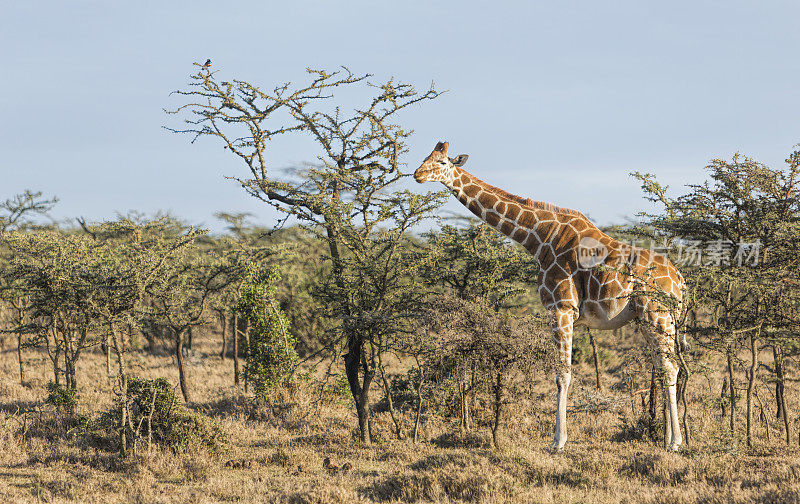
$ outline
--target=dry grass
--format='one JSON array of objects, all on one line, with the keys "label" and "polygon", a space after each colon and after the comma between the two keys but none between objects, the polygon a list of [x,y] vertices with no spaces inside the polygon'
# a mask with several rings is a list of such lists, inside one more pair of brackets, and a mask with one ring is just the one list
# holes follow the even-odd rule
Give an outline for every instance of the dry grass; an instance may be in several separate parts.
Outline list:
[{"label": "dry grass", "polygon": [[[27,350],[28,383],[19,385],[15,350],[6,348],[0,355],[0,494],[6,502],[276,502],[299,503],[376,502],[580,502],[585,503],[800,502],[800,456],[796,445],[788,448],[780,444],[780,425],[770,417],[771,440],[766,442],[764,425],[756,423],[757,445],[748,451],[740,438],[730,435],[715,403],[720,377],[694,377],[691,386],[692,444],[679,454],[668,453],[642,436],[636,424],[642,410],[638,395],[632,399],[622,381],[633,369],[606,348],[605,392],[595,391],[591,367],[577,365],[570,410],[570,440],[564,453],[550,454],[546,449],[552,435],[554,386],[549,376],[532,376],[529,397],[510,406],[501,448],[491,448],[487,426],[466,435],[457,432],[457,421],[427,417],[419,445],[394,439],[389,413],[376,413],[375,430],[379,442],[369,448],[356,442],[354,414],[347,399],[318,403],[306,391],[283,397],[274,407],[254,409],[232,385],[232,364],[217,357],[216,336],[195,337],[195,356],[190,359],[190,379],[197,402],[189,406],[210,417],[227,433],[227,443],[217,452],[203,450],[177,454],[166,450],[145,451],[125,460],[80,436],[63,418],[42,404],[50,371],[43,355]],[[105,375],[104,356],[88,353],[79,366],[79,413],[88,415],[112,406],[113,391]],[[155,357],[142,353],[131,358],[139,376],[177,378],[170,356]],[[351,473],[331,475],[322,468],[326,456],[337,466],[349,461],[353,466]],[[789,395],[790,411],[796,411],[797,395]],[[39,409],[39,413],[22,415],[17,410]]]}]

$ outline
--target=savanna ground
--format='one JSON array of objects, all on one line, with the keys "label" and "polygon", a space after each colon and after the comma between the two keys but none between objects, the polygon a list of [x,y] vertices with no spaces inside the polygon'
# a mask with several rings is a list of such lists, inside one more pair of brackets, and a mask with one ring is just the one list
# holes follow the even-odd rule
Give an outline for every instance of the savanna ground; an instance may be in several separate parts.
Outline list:
[{"label": "savanna ground", "polygon": [[[795,436],[791,446],[786,448],[768,389],[761,389],[765,412],[762,419],[757,405],[754,449],[746,449],[741,432],[732,437],[726,419],[721,417],[719,395],[723,376],[691,376],[688,396],[690,403],[690,443],[678,454],[669,453],[646,436],[640,422],[643,412],[642,395],[629,392],[648,385],[650,375],[639,365],[638,336],[630,330],[616,343],[610,333],[598,334],[603,366],[603,391],[598,391],[584,342],[574,373],[569,412],[570,438],[564,453],[548,451],[553,429],[555,384],[549,375],[527,377],[532,387],[507,406],[500,447],[493,448],[488,427],[489,409],[479,396],[475,411],[476,427],[468,434],[459,434],[459,418],[447,418],[430,411],[425,415],[419,443],[395,439],[390,415],[378,407],[374,417],[374,445],[365,447],[358,440],[354,410],[348,394],[320,396],[307,387],[276,395],[270,407],[253,408],[242,391],[233,386],[231,360],[218,357],[219,335],[207,333],[196,336],[189,364],[193,401],[189,406],[223,428],[226,439],[217,450],[195,448],[177,453],[163,448],[144,449],[124,460],[101,444],[91,443],[59,423],[59,414],[43,402],[51,372],[45,353],[26,349],[27,384],[19,385],[16,349],[8,345],[0,354],[0,494],[5,502],[252,502],[542,502],[623,503],[742,502],[800,502],[800,459]],[[83,356],[78,369],[78,412],[91,415],[111,407],[114,395],[100,349]],[[165,377],[175,384],[177,372],[169,352],[154,355],[138,349],[130,354],[133,373],[145,377]],[[350,473],[332,475],[322,467],[326,456],[336,465],[353,464]],[[786,394],[790,412],[797,410],[798,398],[793,392]],[[407,433],[413,418],[411,407],[402,414]],[[742,428],[743,401],[739,402],[737,427]],[[404,370],[395,362],[395,374]]]}]

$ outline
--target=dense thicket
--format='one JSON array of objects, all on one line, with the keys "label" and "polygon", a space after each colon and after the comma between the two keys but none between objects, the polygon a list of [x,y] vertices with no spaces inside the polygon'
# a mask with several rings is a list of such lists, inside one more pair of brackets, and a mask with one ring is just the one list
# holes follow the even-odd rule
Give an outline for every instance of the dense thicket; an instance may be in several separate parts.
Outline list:
[{"label": "dense thicket", "polygon": [[[786,160],[785,168],[771,168],[745,156],[736,155],[729,161],[715,158],[706,168],[708,180],[701,184],[688,186],[684,194],[674,197],[650,175],[636,173],[647,198],[659,204],[663,209],[658,214],[644,214],[646,228],[637,230],[669,250],[686,278],[688,290],[684,315],[685,330],[699,346],[723,354],[727,377],[721,394],[729,403],[722,408],[728,413],[728,422],[732,435],[736,430],[736,401],[742,391],[746,393],[745,429],[747,444],[752,446],[754,401],[759,383],[773,384],[776,415],[783,420],[785,441],[791,443],[791,413],[786,411],[785,390],[788,359],[796,357],[800,348],[800,320],[796,313],[800,298],[800,270],[797,263],[797,241],[800,235],[800,151],[793,151]],[[762,350],[772,350],[772,364],[759,361]],[[699,365],[695,369],[708,373],[709,368]],[[743,349],[748,356],[742,359]]]}]

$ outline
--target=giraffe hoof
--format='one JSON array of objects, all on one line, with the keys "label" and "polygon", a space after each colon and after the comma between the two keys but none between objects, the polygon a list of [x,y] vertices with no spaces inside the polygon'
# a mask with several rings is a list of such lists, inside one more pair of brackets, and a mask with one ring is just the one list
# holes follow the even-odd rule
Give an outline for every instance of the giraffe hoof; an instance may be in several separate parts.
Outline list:
[{"label": "giraffe hoof", "polygon": [[549,451],[553,453],[559,453],[564,451],[564,445],[560,444],[556,441],[554,441],[549,447]]}]

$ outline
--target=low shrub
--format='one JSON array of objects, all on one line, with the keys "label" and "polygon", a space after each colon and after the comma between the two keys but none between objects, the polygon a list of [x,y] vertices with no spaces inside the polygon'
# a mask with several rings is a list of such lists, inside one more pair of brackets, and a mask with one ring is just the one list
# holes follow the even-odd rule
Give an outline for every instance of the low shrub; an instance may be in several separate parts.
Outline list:
[{"label": "low shrub", "polygon": [[[215,422],[198,413],[190,411],[181,403],[177,401],[173,388],[165,378],[147,379],[132,377],[128,383],[127,402],[123,396],[119,398],[111,410],[101,416],[99,425],[108,433],[111,443],[119,443],[123,432],[134,450],[141,443],[154,444],[170,448],[175,451],[181,451],[193,447],[203,447],[216,448],[224,439],[224,433]],[[127,407],[125,426],[121,425],[124,406]]]},{"label": "low shrub", "polygon": [[77,403],[76,394],[76,390],[72,388],[64,387],[54,382],[50,381],[47,385],[48,396],[45,401],[48,404],[54,405],[59,412],[65,412],[70,414],[74,414]]}]

